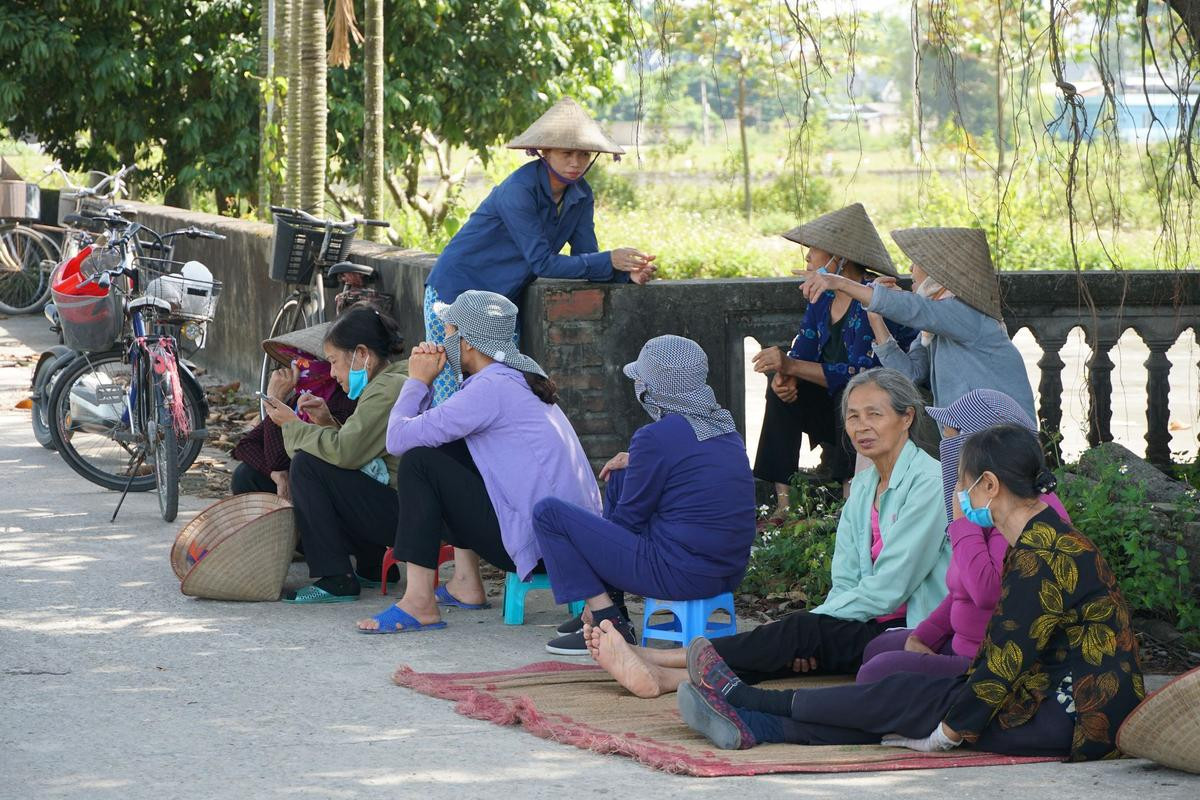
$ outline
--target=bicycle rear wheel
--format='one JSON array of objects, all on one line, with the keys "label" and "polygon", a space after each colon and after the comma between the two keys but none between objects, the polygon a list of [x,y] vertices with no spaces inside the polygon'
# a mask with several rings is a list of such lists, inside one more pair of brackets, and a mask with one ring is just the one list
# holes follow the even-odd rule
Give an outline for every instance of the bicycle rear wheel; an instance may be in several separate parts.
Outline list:
[{"label": "bicycle rear wheel", "polygon": [[151,367],[145,371],[152,377],[154,386],[147,433],[153,452],[155,477],[160,513],[164,521],[173,522],[177,516],[180,469],[179,460],[175,457],[181,446],[186,445],[186,438],[181,439],[176,428],[172,410],[174,406],[172,383],[173,378],[169,373],[157,374]]},{"label": "bicycle rear wheel", "polygon": [[35,230],[18,225],[0,232],[0,312],[11,314],[34,313],[43,307],[50,294],[50,276],[58,255],[57,248],[51,240]]},{"label": "bicycle rear wheel", "polygon": [[37,367],[33,381],[32,427],[36,439],[40,445],[48,449],[54,449],[49,413],[51,395],[55,384],[63,369],[76,357],[76,353],[62,346],[55,346],[50,353],[44,355]]},{"label": "bicycle rear wheel", "polygon": [[[109,489],[122,490],[146,446],[145,429],[132,423],[136,399],[131,399],[132,371],[122,350],[111,350],[102,353],[82,355],[65,367],[55,382],[47,414],[54,447],[73,470],[90,481]],[[184,406],[192,430],[203,429],[203,391],[190,374],[180,372]],[[198,455],[203,442],[190,438],[181,442],[177,453],[180,472],[186,470]],[[157,486],[152,464],[143,463],[130,484],[130,491],[149,491]]]},{"label": "bicycle rear wheel", "polygon": [[[318,323],[315,305],[309,296],[297,293],[290,295],[279,309],[267,338],[272,339],[282,335],[306,328]],[[264,354],[260,370],[260,382],[258,390],[266,396],[271,375],[280,365],[268,354]],[[260,419],[266,419],[266,402],[260,398],[259,403]]]}]

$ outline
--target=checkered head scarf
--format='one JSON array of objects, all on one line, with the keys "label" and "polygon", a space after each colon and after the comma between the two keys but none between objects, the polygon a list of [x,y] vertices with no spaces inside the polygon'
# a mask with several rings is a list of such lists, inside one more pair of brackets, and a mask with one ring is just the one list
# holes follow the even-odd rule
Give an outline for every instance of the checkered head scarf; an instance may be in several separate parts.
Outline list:
[{"label": "checkered head scarf", "polygon": [[958,479],[959,464],[963,446],[971,435],[998,425],[1011,424],[1023,427],[1036,434],[1037,426],[1015,400],[1001,392],[988,389],[976,389],[968,392],[946,408],[926,407],[926,411],[939,425],[951,427],[960,431],[959,435],[943,439],[938,447],[942,471],[945,508],[948,522],[953,520],[952,496]]},{"label": "checkered head scarf", "polygon": [[684,417],[692,427],[699,441],[734,432],[736,428],[732,415],[717,403],[713,390],[707,385],[708,359],[702,348],[692,340],[674,335],[663,335],[650,340],[642,347],[637,361],[624,365],[623,373],[635,381],[635,395],[650,416],[656,420],[668,413],[677,413]]},{"label": "checkered head scarf", "polygon": [[[518,309],[512,302],[502,295],[486,291],[471,290],[461,293],[454,302],[436,310],[442,322],[456,325],[457,336],[465,340],[473,347],[496,361],[520,371],[547,377],[542,368],[534,360],[519,352],[514,343]],[[450,358],[451,341],[448,336],[446,343],[448,359],[455,370],[461,373],[461,367]],[[454,344],[457,351],[457,339]]]}]

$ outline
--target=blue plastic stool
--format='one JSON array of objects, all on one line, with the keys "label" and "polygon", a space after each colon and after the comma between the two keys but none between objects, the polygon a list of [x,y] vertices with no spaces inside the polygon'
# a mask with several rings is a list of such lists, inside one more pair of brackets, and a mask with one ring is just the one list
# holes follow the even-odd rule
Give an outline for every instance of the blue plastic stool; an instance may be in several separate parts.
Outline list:
[{"label": "blue plastic stool", "polygon": [[[532,590],[551,590],[551,585],[548,575],[544,573],[534,573],[528,582],[522,582],[515,573],[507,572],[505,580],[504,605],[504,623],[510,625],[523,625],[525,608],[525,595]],[[569,611],[572,616],[581,614],[584,607],[584,601],[579,601],[568,604]]]},{"label": "blue plastic stool", "polygon": [[[659,600],[646,597],[642,628],[643,632],[641,642],[644,647],[651,638],[678,642],[683,647],[687,647],[693,639],[702,636],[713,638],[733,635],[737,633],[733,594],[728,592],[711,598],[681,601]],[[667,610],[674,616],[670,622],[651,625],[650,621],[653,613]],[[717,611],[724,611],[731,617],[729,622],[710,622],[709,618]]]}]

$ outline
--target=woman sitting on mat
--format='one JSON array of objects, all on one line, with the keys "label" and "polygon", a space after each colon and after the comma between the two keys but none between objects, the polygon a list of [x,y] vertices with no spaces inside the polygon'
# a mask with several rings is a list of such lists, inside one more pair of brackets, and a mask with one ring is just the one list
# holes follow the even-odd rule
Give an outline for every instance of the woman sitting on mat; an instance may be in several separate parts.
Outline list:
[{"label": "woman sitting on mat", "polygon": [[[866,644],[886,629],[906,625],[916,627],[946,596],[945,577],[950,551],[941,504],[942,487],[939,464],[913,442],[910,433],[924,414],[922,399],[913,383],[895,370],[877,369],[855,375],[843,393],[842,410],[846,430],[856,450],[872,464],[854,477],[837,529],[832,566],[832,588],[822,604],[740,634],[715,640],[715,647],[739,675],[752,682],[809,672],[852,675],[859,669]],[[587,631],[595,659],[632,693],[647,697],[674,690],[687,679],[685,650],[632,648],[609,621]]]},{"label": "woman sitting on mat", "polygon": [[[802,288],[810,303],[831,290],[859,301],[866,307],[877,342],[875,352],[884,366],[900,370],[919,384],[929,384],[935,405],[945,407],[976,387],[1001,391],[1012,397],[1031,419],[1035,417],[1032,391],[1022,357],[1010,338],[1003,321],[998,279],[991,260],[986,236],[982,230],[963,228],[918,228],[893,231],[891,236],[912,261],[913,292],[898,291],[892,278],[880,278],[870,286],[830,274],[813,275]],[[891,337],[884,320],[922,331],[906,353]]]},{"label": "woman sitting on mat", "polygon": [[[439,313],[447,333],[444,347],[422,342],[409,358],[410,377],[391,410],[387,433],[387,449],[400,458],[398,488],[406,520],[394,547],[396,558],[408,564],[404,597],[383,612],[358,624],[363,633],[396,633],[443,627],[438,603],[468,609],[487,608],[478,558],[527,580],[542,558],[532,525],[533,504],[546,495],[558,495],[600,514],[600,497],[592,470],[573,428],[557,404],[557,389],[538,364],[512,347],[518,308],[503,296],[488,292],[468,291]],[[446,364],[466,377],[460,390],[439,406],[430,408],[432,382]],[[456,547],[453,579],[434,592],[434,574],[442,541]]]},{"label": "woman sitting on mat", "polygon": [[[444,303],[452,303],[465,290],[484,290],[498,293],[519,304],[524,289],[539,277],[644,284],[653,278],[655,257],[627,246],[600,252],[593,223],[594,197],[584,176],[600,153],[612,154],[615,161],[624,152],[574,100],[563,97],[525,131],[505,146],[534,156],[493,189],[440,254],[426,282],[424,309],[427,341],[440,345],[446,335],[435,309]],[[435,381],[433,405],[439,405],[458,388],[457,376],[445,370]],[[561,253],[569,243],[570,255]]]},{"label": "woman sitting on mat", "polygon": [[[626,365],[623,373],[634,381],[635,397],[653,421],[635,432],[628,453],[618,453],[600,473],[607,479],[605,517],[554,494],[540,501],[534,509],[534,525],[556,600],[559,604],[585,600],[594,624],[608,619],[628,642],[634,643],[633,625],[609,593],[628,591],[657,599],[684,600],[706,598],[734,590],[743,578],[755,534],[754,486],[744,443],[729,412],[718,405],[712,389],[707,385],[708,359],[703,349],[691,339],[666,334],[647,341],[635,362]],[[567,655],[588,655],[583,630],[550,641],[548,652]]]},{"label": "woman sitting on mat", "polygon": [[696,639],[688,650],[689,683],[680,687],[678,702],[683,720],[722,749],[745,749],[759,743],[860,744],[880,742],[926,752],[945,751],[966,743],[975,749],[1011,755],[1063,757],[1079,762],[1116,757],[1116,730],[1145,695],[1130,612],[1111,570],[1096,546],[1039,499],[1053,482],[1036,438],[1022,426],[1001,426],[975,434],[963,446],[958,496],[965,516],[997,528],[1010,544],[999,602],[989,622],[984,640],[966,676],[943,677],[911,672],[896,673],[877,682],[821,689],[774,691],[746,686],[705,639]]},{"label": "woman sitting on mat", "polygon": [[[998,425],[1018,425],[1036,435],[1036,425],[1011,398],[1000,392],[982,389],[969,392],[947,408],[926,407],[931,417],[943,427],[940,456],[952,554],[945,581],[949,592],[942,602],[916,629],[898,628],[884,632],[867,644],[857,679],[859,683],[874,682],[892,673],[912,671],[939,676],[962,675],[975,657],[1000,594],[1001,576],[1009,542],[993,527],[982,527],[963,515],[954,498],[962,446],[971,435]],[[1040,499],[1069,523],[1071,518],[1048,486]]]},{"label": "woman sitting on mat", "polygon": [[[268,395],[275,400],[303,412],[304,406],[315,402],[317,398],[325,400],[331,416],[340,426],[353,413],[355,406],[330,373],[329,363],[322,358],[324,338],[332,322],[295,331],[263,342],[263,348],[283,367],[273,370],[269,382]],[[290,459],[285,448],[280,428],[268,416],[240,438],[231,455],[240,462],[231,478],[230,493],[265,492],[275,493],[286,500],[291,501],[289,478]],[[301,413],[301,420],[309,421],[306,413]]]},{"label": "woman sitting on mat", "polygon": [[392,359],[404,349],[398,323],[367,305],[350,309],[331,324],[324,338],[323,350],[333,376],[351,400],[357,401],[354,413],[339,425],[323,400],[310,394],[301,407],[312,422],[303,422],[291,408],[268,396],[266,413],[281,429],[285,448],[291,459],[289,478],[296,522],[311,576],[317,579],[313,584],[285,596],[284,602],[302,604],[356,601],[360,592],[359,574],[370,581],[380,575],[383,553],[393,539],[399,516],[394,482],[397,462],[386,451],[387,416],[406,378],[406,364]]}]

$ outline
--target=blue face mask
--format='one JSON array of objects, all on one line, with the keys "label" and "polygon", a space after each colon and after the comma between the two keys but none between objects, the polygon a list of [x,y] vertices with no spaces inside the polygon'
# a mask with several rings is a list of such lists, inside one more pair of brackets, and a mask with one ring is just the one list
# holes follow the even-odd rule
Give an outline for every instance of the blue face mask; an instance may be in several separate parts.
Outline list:
[{"label": "blue face mask", "polygon": [[348,375],[348,388],[347,395],[350,400],[356,400],[360,397],[368,382],[368,376],[366,359],[361,369],[354,369],[354,354],[352,354],[350,369]]},{"label": "blue face mask", "polygon": [[845,263],[845,259],[840,259],[833,255],[826,263],[826,264],[818,269],[816,273],[823,274],[829,274],[828,266],[836,261],[838,262],[833,273],[835,275],[840,276],[844,268]]},{"label": "blue face mask", "polygon": [[981,481],[982,475],[968,489],[958,492],[957,494],[964,517],[972,523],[982,528],[995,527],[990,507],[990,499],[986,506],[981,508],[973,508],[969,495],[970,490]]}]

